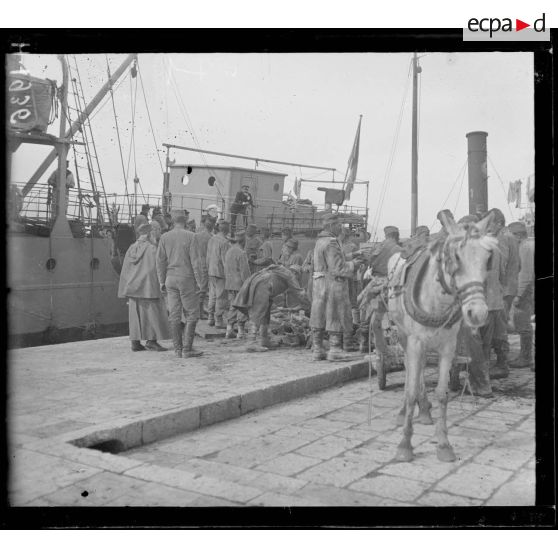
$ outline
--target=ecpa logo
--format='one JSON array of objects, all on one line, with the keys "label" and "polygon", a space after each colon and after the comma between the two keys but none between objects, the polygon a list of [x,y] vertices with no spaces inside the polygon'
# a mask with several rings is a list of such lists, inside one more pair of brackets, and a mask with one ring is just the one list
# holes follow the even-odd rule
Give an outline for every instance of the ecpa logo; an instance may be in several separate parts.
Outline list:
[{"label": "ecpa logo", "polygon": [[550,36],[549,29],[546,28],[546,15],[544,12],[541,17],[534,20],[532,24],[516,18],[472,18],[468,20],[467,26],[463,31],[463,41],[485,41],[489,40],[506,41],[543,41],[550,40]]}]

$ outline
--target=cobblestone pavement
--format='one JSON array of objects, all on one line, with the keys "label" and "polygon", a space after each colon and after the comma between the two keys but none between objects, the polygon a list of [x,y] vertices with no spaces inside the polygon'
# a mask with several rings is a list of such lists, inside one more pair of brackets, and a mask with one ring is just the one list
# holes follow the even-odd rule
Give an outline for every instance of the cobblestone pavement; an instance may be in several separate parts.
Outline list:
[{"label": "cobblestone pavement", "polygon": [[[12,351],[10,374],[10,503],[20,506],[257,506],[425,506],[533,505],[535,500],[534,373],[527,369],[512,370],[508,379],[493,382],[495,397],[490,399],[454,396],[448,407],[449,437],[458,458],[453,464],[437,461],[433,426],[415,424],[413,463],[392,462],[402,432],[394,423],[403,395],[403,372],[388,375],[388,389],[380,393],[373,377],[372,416],[368,425],[368,380],[358,380],[201,429],[115,455],[68,445],[49,445],[56,435],[110,419],[128,421],[150,405],[164,411],[186,400],[198,401],[218,393],[228,394],[234,386],[243,390],[284,377],[299,376],[325,364],[308,362],[307,353],[285,351],[253,356],[238,370],[233,366],[247,359],[233,349],[226,354],[206,342],[205,346],[214,357],[201,364],[185,361],[172,367],[170,353],[131,354],[122,339]],[[435,418],[438,406],[433,394],[437,372],[427,369],[427,384]],[[108,348],[101,363],[94,355],[100,346]]]},{"label": "cobblestone pavement", "polygon": [[[415,459],[411,464],[392,461],[401,433],[394,420],[401,403],[403,372],[389,375],[390,389],[383,392],[373,391],[371,421],[368,425],[368,381],[358,381],[201,430],[193,434],[179,436],[128,452],[127,456],[147,464],[127,474],[150,481],[159,473],[161,482],[180,470],[191,474],[181,488],[194,492],[213,490],[215,496],[228,501],[229,505],[300,506],[405,506],[422,505],[426,506],[535,505],[534,374],[528,370],[513,371],[508,379],[494,382],[496,397],[492,400],[454,397],[449,406],[449,436],[458,457],[454,464],[437,461],[433,426],[415,424]],[[114,501],[114,506],[133,501],[129,494]],[[428,388],[433,389],[436,375],[432,370],[428,376]],[[434,419],[437,415],[437,404],[431,394]]]}]

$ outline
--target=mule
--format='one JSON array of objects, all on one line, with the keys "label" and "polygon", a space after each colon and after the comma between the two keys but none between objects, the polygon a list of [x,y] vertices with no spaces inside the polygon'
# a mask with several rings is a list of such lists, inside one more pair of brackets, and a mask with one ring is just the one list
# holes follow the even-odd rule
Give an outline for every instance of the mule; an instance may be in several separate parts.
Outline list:
[{"label": "mule", "polygon": [[491,214],[479,222],[466,225],[457,225],[451,216],[443,214],[440,218],[448,234],[431,242],[409,268],[399,254],[393,255],[388,264],[388,280],[387,299],[390,318],[395,322],[405,354],[405,365],[406,373],[404,403],[402,411],[403,437],[397,448],[395,459],[399,461],[410,461],[414,458],[411,442],[413,431],[413,413],[418,402],[423,421],[429,423],[429,412],[424,377],[424,372],[427,349],[439,354],[439,376],[435,392],[439,405],[439,416],[436,426],[438,459],[442,461],[454,461],[456,457],[447,435],[447,414],[449,371],[456,352],[457,336],[461,321],[471,328],[476,329],[484,325],[488,315],[484,286],[491,253],[498,247],[496,238],[487,234],[492,218]]}]

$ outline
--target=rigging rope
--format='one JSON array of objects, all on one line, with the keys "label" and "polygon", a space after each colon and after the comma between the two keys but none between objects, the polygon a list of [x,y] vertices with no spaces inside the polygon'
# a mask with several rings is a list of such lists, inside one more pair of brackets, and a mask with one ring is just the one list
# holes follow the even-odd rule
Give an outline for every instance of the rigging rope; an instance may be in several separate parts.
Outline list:
[{"label": "rigging rope", "polygon": [[[128,208],[131,215],[132,209],[130,203],[127,182],[126,172],[124,166],[124,161],[122,151],[122,146],[120,138],[118,122],[116,111],[112,85],[109,90],[110,90],[113,112],[118,143],[122,169],[125,189],[125,194],[128,201]],[[108,56],[106,54],[107,70],[109,80],[111,77],[110,68]]]},{"label": "rigging rope", "polygon": [[[462,185],[465,175],[465,170],[467,166],[468,159],[466,158],[464,163],[459,171],[457,176],[444,201],[441,206],[443,208],[445,207],[459,181],[460,176]],[[434,219],[431,224],[430,229],[432,229],[436,223],[438,217],[434,217]]]},{"label": "rigging rope", "polygon": [[138,72],[140,83],[141,88],[147,112],[150,129],[154,143],[156,152],[159,162],[162,174],[164,173],[164,169],[158,147],[158,144],[155,135],[150,113],[148,104],[143,83],[142,75],[139,66],[139,61],[138,64]]},{"label": "rigging rope", "polygon": [[398,142],[402,119],[410,81],[410,73],[412,60],[409,61],[409,69],[407,79],[396,126],[396,131],[392,143],[390,154],[386,168],[378,205],[372,221],[372,229],[375,231],[372,239],[373,243],[377,237],[377,230],[385,197],[393,163]]}]

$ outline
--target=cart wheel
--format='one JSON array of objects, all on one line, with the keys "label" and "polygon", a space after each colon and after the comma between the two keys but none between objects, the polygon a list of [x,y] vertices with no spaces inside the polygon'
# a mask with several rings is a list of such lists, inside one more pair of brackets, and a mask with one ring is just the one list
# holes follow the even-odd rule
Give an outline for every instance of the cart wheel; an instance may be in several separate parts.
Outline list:
[{"label": "cart wheel", "polygon": [[384,363],[384,356],[381,354],[379,354],[376,360],[376,368],[378,383],[378,388],[383,391],[386,387],[386,373]]}]

